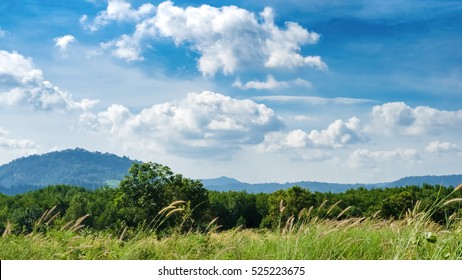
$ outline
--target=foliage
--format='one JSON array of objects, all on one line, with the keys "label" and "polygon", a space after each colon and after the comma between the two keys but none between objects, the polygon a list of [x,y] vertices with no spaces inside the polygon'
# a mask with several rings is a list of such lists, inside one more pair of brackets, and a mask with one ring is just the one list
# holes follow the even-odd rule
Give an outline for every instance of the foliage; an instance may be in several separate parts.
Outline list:
[{"label": "foliage", "polygon": [[120,182],[120,187],[117,191],[115,201],[115,205],[119,210],[121,217],[128,226],[135,227],[145,223],[151,222],[158,214],[161,209],[173,201],[181,200],[188,201],[195,210],[191,220],[199,220],[203,215],[204,210],[208,207],[208,200],[206,192],[200,181],[185,178],[180,174],[174,174],[169,167],[156,163],[150,163],[133,164],[129,170],[129,174]]}]

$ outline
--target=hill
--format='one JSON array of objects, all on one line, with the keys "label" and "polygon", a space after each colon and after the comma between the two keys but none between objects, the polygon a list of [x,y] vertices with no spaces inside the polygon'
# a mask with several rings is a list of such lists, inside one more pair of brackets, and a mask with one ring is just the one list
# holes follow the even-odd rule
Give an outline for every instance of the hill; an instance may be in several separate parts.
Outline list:
[{"label": "hill", "polygon": [[21,193],[50,185],[59,184],[66,184],[80,186],[92,189],[99,187],[106,184],[116,183],[123,178],[134,161],[126,157],[120,157],[114,154],[95,152],[90,152],[80,148],[76,148],[25,157],[19,158],[7,164],[0,166],[0,192],[8,194],[14,194]]},{"label": "hill", "polygon": [[391,182],[367,184],[355,183],[357,184],[345,184],[310,181],[304,181],[280,183],[267,183],[251,184],[239,181],[235,179],[226,177],[221,177],[213,179],[209,179],[201,180],[207,189],[219,191],[246,191],[250,193],[257,193],[261,192],[266,193],[270,193],[280,189],[286,189],[296,185],[310,190],[314,192],[331,192],[333,193],[344,192],[349,189],[363,187],[367,189],[391,187],[397,187],[411,185],[416,185],[420,186],[424,184],[450,186],[457,186],[462,183],[462,175],[444,175],[440,176],[417,176],[407,177]]},{"label": "hill", "polygon": [[[7,164],[0,166],[0,192],[11,195],[21,193],[51,185],[60,184],[74,185],[94,189],[104,185],[116,186],[125,175],[132,164],[137,161],[111,154],[98,152],[90,152],[80,148],[76,148],[19,158]],[[394,187],[410,185],[421,185],[425,183],[433,185],[456,186],[462,183],[462,175],[448,175],[444,176],[420,176],[406,177],[393,182],[370,184],[346,184],[306,181],[279,183],[265,183],[253,184],[242,182],[233,178],[223,177],[201,180],[206,189],[218,191],[245,191],[249,193],[270,193],[280,189],[286,189],[296,185],[313,191],[338,193],[354,188],[363,187],[367,189],[387,187]]]}]

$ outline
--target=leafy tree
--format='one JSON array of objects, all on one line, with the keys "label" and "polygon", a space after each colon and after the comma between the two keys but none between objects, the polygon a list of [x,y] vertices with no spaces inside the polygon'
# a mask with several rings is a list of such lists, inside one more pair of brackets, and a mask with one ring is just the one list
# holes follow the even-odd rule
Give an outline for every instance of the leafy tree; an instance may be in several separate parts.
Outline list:
[{"label": "leafy tree", "polygon": [[316,204],[316,199],[314,195],[308,190],[302,188],[298,186],[294,186],[286,190],[280,190],[273,193],[268,197],[268,204],[269,210],[268,216],[264,220],[262,226],[268,226],[274,228],[279,227],[284,223],[293,215],[295,222],[298,218],[298,215],[302,209],[307,208]]},{"label": "leafy tree", "polygon": [[208,200],[205,189],[200,181],[188,179],[179,174],[174,174],[169,167],[156,163],[148,162],[150,163],[134,163],[129,170],[129,174],[120,182],[120,187],[115,198],[115,205],[119,208],[122,219],[130,226],[137,226],[145,222],[149,223],[157,216],[159,211],[164,207],[177,200],[182,200],[189,201],[191,209],[194,209],[191,218],[199,219],[202,215],[204,210],[208,207]]}]

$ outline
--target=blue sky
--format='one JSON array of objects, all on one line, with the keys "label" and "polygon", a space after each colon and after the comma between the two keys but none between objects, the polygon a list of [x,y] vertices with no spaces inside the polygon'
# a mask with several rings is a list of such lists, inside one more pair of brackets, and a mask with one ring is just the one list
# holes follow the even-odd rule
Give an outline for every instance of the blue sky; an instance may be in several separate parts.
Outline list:
[{"label": "blue sky", "polygon": [[11,1],[0,2],[0,165],[20,156],[77,147],[119,154],[142,160],[160,162],[189,177],[198,178],[228,176],[249,182],[281,182],[303,180],[338,182],[382,182],[413,175],[436,175],[460,173],[462,118],[462,3],[458,1],[377,0],[351,1],[213,1],[81,0]]}]

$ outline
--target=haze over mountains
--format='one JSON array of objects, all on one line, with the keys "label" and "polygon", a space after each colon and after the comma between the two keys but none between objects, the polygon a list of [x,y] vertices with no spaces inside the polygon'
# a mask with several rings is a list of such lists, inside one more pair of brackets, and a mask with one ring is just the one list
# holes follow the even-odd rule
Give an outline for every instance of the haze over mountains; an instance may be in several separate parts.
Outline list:
[{"label": "haze over mountains", "polygon": [[[104,185],[116,186],[119,181],[127,174],[130,167],[133,163],[138,161],[108,153],[90,152],[81,148],[78,148],[19,158],[7,164],[0,166],[0,192],[11,195],[22,193],[55,184],[69,184],[94,189]],[[462,175],[447,175],[443,176],[424,176],[406,177],[393,182],[369,184],[343,184],[308,181],[280,183],[270,183],[250,184],[227,177],[222,177],[211,179],[201,179],[206,189],[221,191],[246,191],[250,193],[266,192],[270,193],[280,189],[285,189],[295,185],[315,191],[324,192],[342,192],[348,189],[361,187],[370,188],[390,187],[410,185],[421,185],[425,183],[435,185],[456,186],[462,183]]]}]

